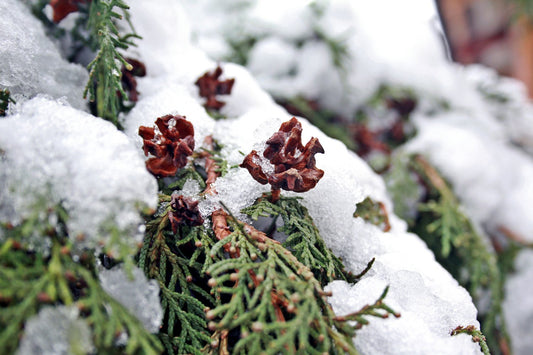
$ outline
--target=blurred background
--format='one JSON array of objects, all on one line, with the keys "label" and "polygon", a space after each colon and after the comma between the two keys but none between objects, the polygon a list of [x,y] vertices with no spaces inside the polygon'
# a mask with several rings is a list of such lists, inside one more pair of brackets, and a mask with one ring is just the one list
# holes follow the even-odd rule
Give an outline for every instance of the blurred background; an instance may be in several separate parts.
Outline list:
[{"label": "blurred background", "polygon": [[449,41],[451,55],[454,60],[463,64],[481,63],[497,70],[500,74],[513,77],[522,80],[528,88],[529,97],[533,99],[533,0],[436,0],[443,25]]}]

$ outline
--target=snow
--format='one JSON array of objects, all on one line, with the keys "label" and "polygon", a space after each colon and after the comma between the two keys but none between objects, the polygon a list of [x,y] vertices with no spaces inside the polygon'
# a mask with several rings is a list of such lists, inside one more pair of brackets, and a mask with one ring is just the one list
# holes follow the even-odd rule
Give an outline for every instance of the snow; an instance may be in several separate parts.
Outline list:
[{"label": "snow", "polygon": [[[318,99],[321,105],[348,118],[372,97],[382,85],[409,89],[417,96],[419,104],[414,116],[418,136],[403,150],[425,154],[443,173],[452,184],[468,215],[480,226],[493,233],[504,227],[526,240],[533,241],[533,209],[529,202],[533,197],[533,167],[531,154],[533,150],[533,105],[527,97],[524,85],[513,79],[500,77],[492,70],[476,65],[465,67],[450,63],[442,37],[442,30],[435,13],[434,2],[418,0],[403,2],[387,0],[365,1],[338,1],[319,3],[322,16],[310,16],[305,3],[281,3],[275,8],[277,12],[293,14],[299,6],[302,16],[295,21],[295,33],[282,33],[284,26],[257,26],[261,29],[249,35],[256,40],[251,46],[247,66],[263,88],[275,96],[287,99],[302,96],[308,99]],[[337,178],[330,178],[331,167],[317,165],[327,172],[324,178],[314,191],[308,193],[305,200],[330,246],[354,268],[361,267],[366,256],[365,247],[385,252],[386,247],[375,246],[361,238],[350,240],[348,216],[349,205],[370,193],[368,189],[349,187]],[[255,7],[266,9],[268,1],[259,1],[241,11],[246,23],[236,26],[233,21],[222,21],[223,13],[217,18],[218,32],[212,25],[209,31],[203,31],[203,21],[191,21],[193,38],[209,38],[223,41],[253,23],[268,23],[270,14],[265,11],[262,22],[250,15]],[[348,50],[344,72],[334,67],[323,42],[313,37],[313,31],[318,28],[330,38],[340,40]],[[529,313],[519,311],[521,302],[506,302],[505,311],[516,316],[516,324],[525,324]],[[514,337],[520,353],[530,353],[533,345],[522,337]],[[332,211],[344,216],[340,229],[328,223]],[[522,266],[522,280],[527,285],[533,280],[527,266]],[[523,292],[507,286],[508,299],[518,299]],[[342,192],[320,191],[334,184],[339,185]],[[359,257],[346,258],[347,251],[357,247]],[[278,15],[269,20],[274,24],[285,16]],[[315,194],[323,207],[311,202]],[[347,176],[345,170],[335,176]],[[358,230],[359,236],[370,232]],[[389,203],[379,195],[377,200]],[[202,47],[206,40],[197,42]]]},{"label": "snow", "polygon": [[[193,41],[214,58],[220,60],[231,56],[231,49],[211,52],[210,43],[253,37],[247,67],[265,89],[273,95],[287,99],[302,96],[308,99],[317,99],[324,108],[352,117],[360,104],[370,98],[381,84],[408,85],[430,96],[443,94],[441,88],[453,85],[448,78],[453,69],[451,69],[442,46],[433,2],[422,0],[412,0],[407,4],[388,0],[368,1],[353,1],[337,0],[325,2],[316,2],[312,7],[308,1],[282,1],[273,6],[271,1],[250,1],[247,6],[236,8],[228,15],[226,8],[215,1],[185,1],[184,6],[190,17],[195,19],[191,23]],[[343,69],[336,67],[328,47],[330,40],[341,42],[347,51]],[[428,84],[427,77],[432,79],[438,89],[432,89]],[[316,37],[319,32],[326,38]],[[432,64],[420,66],[421,62]]]},{"label": "snow", "polygon": [[515,354],[531,354],[533,350],[533,346],[531,342],[531,335],[533,331],[533,300],[531,296],[531,282],[533,279],[533,251],[528,250],[520,253],[517,258],[515,265],[516,269],[516,273],[510,276],[506,283],[506,290],[507,296],[503,305],[506,313],[505,314],[508,325],[508,332],[513,335],[512,340],[512,349]]},{"label": "snow", "polygon": [[[336,313],[340,315],[348,314],[376,301],[387,285],[391,286],[385,301],[394,311],[401,313],[401,318],[390,317],[386,319],[367,317],[370,323],[357,332],[355,339],[355,344],[361,353],[369,354],[479,354],[479,346],[473,343],[470,337],[465,335],[450,337],[451,329],[445,326],[441,319],[444,317],[449,324],[469,324],[477,311],[471,307],[465,307],[464,299],[466,291],[456,293],[452,299],[449,293],[439,293],[428,291],[427,282],[419,273],[405,270],[393,272],[389,271],[388,276],[384,278],[378,276],[365,278],[355,286],[351,286],[343,281],[334,281],[326,289],[334,293],[330,301]],[[400,333],[396,330],[401,327],[412,330]],[[401,289],[395,285],[404,285]],[[431,342],[424,341],[431,338]]]},{"label": "snow", "polygon": [[[49,99],[37,97],[21,105],[19,113],[0,120],[0,148],[2,155],[0,162],[0,222],[17,223],[33,214],[35,207],[45,208],[61,204],[68,212],[67,227],[77,249],[98,247],[102,243],[109,246],[111,234],[117,231],[124,237],[124,243],[134,247],[143,238],[137,227],[142,223],[139,211],[144,207],[155,208],[157,200],[157,187],[155,179],[147,172],[140,152],[124,134],[119,131],[109,122]],[[38,235],[29,242],[39,245],[45,239]]]},{"label": "snow", "polygon": [[107,293],[118,301],[134,315],[138,319],[149,332],[157,333],[163,319],[163,311],[160,304],[159,292],[160,292],[159,286],[156,280],[148,280],[142,270],[135,267],[132,271],[132,280],[129,275],[121,266],[117,266],[112,269],[100,271],[99,276],[102,287]]},{"label": "snow", "polygon": [[533,190],[530,183],[533,178],[533,162],[531,157],[502,139],[500,131],[495,135],[491,135],[480,126],[472,126],[473,116],[456,112],[450,112],[429,118],[422,115],[417,117],[418,137],[407,146],[407,150],[427,154],[450,181],[471,217],[476,221],[494,231],[500,227],[507,227],[528,240],[532,240],[533,232],[533,221],[530,217],[533,211],[527,201],[533,197]]},{"label": "snow", "polygon": [[[386,301],[405,314],[405,318],[372,321],[356,343],[362,353],[374,353],[376,345],[385,342],[383,353],[396,353],[394,349],[419,349],[421,353],[440,345],[437,351],[450,354],[479,352],[479,346],[466,337],[450,337],[450,331],[459,325],[479,325],[476,319],[476,310],[469,295],[435,260],[433,255],[415,235],[407,233],[405,223],[392,216],[393,231],[386,233],[352,216],[356,204],[368,196],[384,203],[388,211],[392,211],[392,204],[387,196],[384,183],[363,161],[344,147],[342,143],[327,137],[303,119],[303,142],[317,136],[327,153],[316,156],[317,166],[325,171],[325,175],[316,188],[300,196],[308,208],[328,246],[341,257],[349,270],[360,272],[372,257],[376,257],[376,265],[365,280],[350,288],[360,296],[372,288],[372,297],[377,297],[387,283],[391,285],[391,291]],[[208,59],[195,48],[185,43],[178,54],[172,51],[165,56],[166,64],[139,81],[140,100],[137,105],[124,119],[127,134],[141,143],[136,137],[139,125],[152,125],[158,116],[169,113],[180,113],[194,124],[196,144],[202,145],[204,136],[211,133],[224,146],[223,153],[230,166],[241,162],[243,157],[239,152],[247,153],[252,149],[258,149],[290,116],[275,104],[246,70],[234,64],[221,63],[225,78],[235,78],[234,92],[223,99],[228,103],[221,111],[229,119],[216,121],[206,115],[194,86],[197,76],[214,69],[217,63]],[[204,216],[217,207],[220,200],[238,217],[243,218],[239,211],[252,203],[269,187],[258,184],[244,169],[233,169],[215,183],[216,195],[209,197],[195,196],[200,202],[199,208]],[[148,30],[148,19],[135,16],[149,10],[152,16],[174,17],[179,18],[181,14],[172,15],[167,7],[131,1],[132,19],[140,34],[146,38],[157,38],[159,49],[147,50],[154,47],[147,41],[140,42],[136,50],[147,63],[155,63],[163,48],[175,46],[180,39],[178,35],[158,27]],[[362,302],[344,289],[331,298],[341,312],[356,311],[360,305],[353,300],[366,303],[371,301],[367,295]],[[323,48],[323,43],[307,43],[303,49],[308,59]],[[280,36],[271,46],[283,46],[288,37]],[[192,17],[189,23],[200,26],[206,19]],[[318,63],[304,72],[311,73],[323,70]],[[289,60],[280,62],[283,68],[270,73],[286,72]],[[302,66],[308,66],[311,61],[307,60]],[[192,5],[187,4],[190,15]],[[189,68],[182,63],[191,63]],[[342,287],[334,283],[331,287]]]},{"label": "snow", "polygon": [[[0,33],[4,46],[0,46],[0,86],[10,88],[16,99],[44,94],[18,105],[16,114],[0,121],[0,221],[21,221],[43,197],[48,205],[62,202],[69,212],[68,228],[73,235],[83,234],[85,239],[74,242],[81,247],[94,247],[109,240],[110,226],[118,227],[133,245],[140,240],[139,203],[155,208],[157,184],[144,168],[138,127],[153,126],[156,118],[168,114],[182,114],[194,124],[196,147],[202,147],[205,137],[210,134],[224,146],[222,153],[230,166],[238,164],[251,149],[262,150],[265,141],[291,116],[273,102],[271,95],[288,99],[301,95],[349,118],[383,85],[411,89],[420,100],[414,119],[419,135],[404,150],[423,153],[446,175],[473,221],[492,230],[504,225],[528,240],[533,239],[532,198],[533,165],[530,156],[515,145],[533,152],[533,108],[520,84],[479,67],[466,68],[449,63],[441,41],[433,2],[418,0],[332,1],[316,13],[305,1],[251,1],[129,1],[133,24],[143,39],[127,53],[145,62],[149,75],[138,79],[139,103],[122,119],[125,135],[106,122],[63,104],[84,109],[81,92],[87,78],[82,67],[66,63],[24,6],[15,0],[4,1],[0,6]],[[354,286],[336,280],[326,288],[334,292],[330,302],[338,314],[350,313],[376,300],[387,284],[391,286],[385,302],[403,315],[397,319],[372,319],[354,340],[362,354],[479,354],[479,347],[467,335],[449,336],[451,330],[460,325],[478,325],[475,308],[468,293],[436,262],[432,253],[417,236],[406,232],[406,223],[392,214],[393,207],[382,180],[368,165],[338,141],[329,138],[302,118],[303,142],[317,136],[327,153],[316,155],[317,166],[326,173],[315,189],[300,195],[328,245],[343,260],[348,269],[358,274],[374,256],[377,260],[368,274]],[[145,279],[140,270],[134,270],[135,281],[128,280],[121,268],[100,272],[102,286],[142,320],[148,330],[156,332],[161,320],[157,286]],[[222,202],[240,219],[240,211],[270,188],[259,184],[243,169],[233,168],[215,183],[216,195],[203,197],[193,183],[186,185],[186,194],[200,200],[200,210],[205,217]],[[505,307],[517,354],[531,353],[532,346],[527,337],[533,306],[523,302],[533,275],[532,253],[521,253],[518,264],[519,273],[509,279]],[[193,82],[205,72],[213,70],[219,63],[224,71],[223,78],[236,78],[232,94],[221,98],[227,103],[220,112],[229,118],[215,122],[206,112]],[[367,197],[383,202],[390,215],[392,228],[389,233],[352,216],[356,205]],[[233,53],[227,41],[254,38],[247,68],[219,61]],[[317,29],[329,39],[341,39],[347,50],[347,67],[336,68],[327,41],[316,37]]]},{"label": "snow", "polygon": [[20,102],[40,94],[46,94],[53,98],[64,98],[71,106],[84,110],[87,104],[83,98],[83,91],[88,78],[87,70],[80,65],[69,63],[61,57],[60,53],[56,46],[44,33],[44,29],[39,20],[34,17],[23,1],[15,0],[3,0],[0,4],[1,19],[0,24],[0,36],[2,43],[0,49],[0,89],[9,89],[16,101]]},{"label": "snow", "polygon": [[78,318],[79,310],[73,306],[59,306],[57,307],[46,307],[40,310],[38,314],[26,322],[25,327],[25,332],[17,353],[21,355],[62,355],[86,353],[92,353],[94,349],[91,332],[89,326],[85,320]]}]

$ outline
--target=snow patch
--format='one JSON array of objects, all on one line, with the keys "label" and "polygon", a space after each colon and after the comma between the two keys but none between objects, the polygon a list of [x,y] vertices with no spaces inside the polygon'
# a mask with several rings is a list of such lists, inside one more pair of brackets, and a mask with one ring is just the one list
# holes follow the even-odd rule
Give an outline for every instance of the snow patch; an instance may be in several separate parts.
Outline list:
[{"label": "snow patch", "polygon": [[44,204],[43,208],[61,204],[68,212],[67,228],[77,248],[95,248],[102,242],[108,245],[111,233],[119,231],[125,236],[126,243],[134,246],[143,239],[138,229],[141,223],[140,210],[144,207],[155,208],[157,201],[157,185],[155,179],[147,172],[141,155],[142,151],[136,148],[127,137],[108,122],[46,98],[37,97],[23,104],[19,113],[0,120],[0,149],[2,153],[0,161],[0,222],[17,223],[31,216],[35,207]]}]

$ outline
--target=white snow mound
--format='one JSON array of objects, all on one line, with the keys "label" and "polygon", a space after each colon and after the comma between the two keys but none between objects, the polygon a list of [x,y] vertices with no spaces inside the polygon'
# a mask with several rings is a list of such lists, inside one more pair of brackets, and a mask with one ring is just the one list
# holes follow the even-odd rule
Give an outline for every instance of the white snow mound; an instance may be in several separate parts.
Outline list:
[{"label": "white snow mound", "polygon": [[79,247],[95,247],[101,242],[108,244],[111,233],[118,231],[124,233],[132,246],[143,239],[138,227],[142,221],[139,212],[142,207],[156,208],[157,188],[155,179],[147,172],[141,153],[127,137],[108,122],[54,101],[38,97],[23,104],[19,113],[0,120],[0,221],[16,224],[34,213],[34,206],[49,207],[60,203],[68,212],[67,226],[70,236],[75,237],[75,244]]}]

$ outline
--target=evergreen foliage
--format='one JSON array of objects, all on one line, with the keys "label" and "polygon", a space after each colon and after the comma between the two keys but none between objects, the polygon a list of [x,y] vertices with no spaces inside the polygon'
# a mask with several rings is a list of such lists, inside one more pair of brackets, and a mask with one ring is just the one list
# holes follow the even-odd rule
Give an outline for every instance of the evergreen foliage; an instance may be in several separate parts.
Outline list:
[{"label": "evergreen foliage", "polygon": [[282,217],[283,225],[276,230],[282,233],[287,237],[283,244],[285,248],[289,249],[298,260],[313,271],[315,277],[320,283],[323,286],[336,279],[341,279],[354,282],[353,276],[345,271],[340,259],[336,257],[326,245],[320,235],[318,230],[309,214],[307,209],[299,202],[299,198],[293,197],[282,197],[273,204],[267,196],[264,196],[257,200],[255,204],[241,211],[256,220],[260,217],[265,217],[272,218],[274,224],[278,217]]},{"label": "evergreen foliage", "polygon": [[230,53],[223,59],[229,62],[236,63],[242,65],[246,65],[249,58],[249,54],[256,43],[257,43],[258,39],[253,37],[247,36],[246,35],[240,38],[228,38],[227,41],[228,44],[231,49]]},{"label": "evergreen foliage", "polygon": [[388,214],[385,207],[383,203],[373,201],[369,196],[361,202],[356,205],[356,210],[353,215],[355,217],[359,217],[370,223],[374,224],[380,228],[384,231],[389,231],[391,227],[389,221]]},{"label": "evergreen foliage", "polygon": [[[125,50],[134,44],[133,40],[142,38],[135,33],[129,19],[128,5],[122,0],[97,0],[68,2],[69,5],[75,5],[75,10],[79,15],[76,19],[74,25],[68,32],[49,19],[43,10],[49,4],[51,0],[39,0],[32,5],[32,12],[44,25],[49,35],[58,38],[68,36],[72,44],[65,55],[71,62],[84,61],[79,55],[86,47],[95,54],[94,59],[88,64],[89,78],[83,94],[84,98],[89,98],[91,110],[93,114],[112,122],[116,127],[121,128],[118,117],[121,112],[127,111],[132,108],[132,103],[127,103],[128,95],[125,90],[122,80],[123,67],[129,71],[135,68],[121,55],[120,50]],[[131,33],[121,34],[119,23],[122,19],[131,27]],[[60,16],[61,20],[69,12]]]},{"label": "evergreen foliage", "polygon": [[122,19],[122,15],[118,13],[117,9],[122,10],[127,18],[129,16],[127,12],[129,8],[123,0],[92,0],[89,11],[88,26],[90,33],[90,44],[93,50],[97,51],[96,58],[88,65],[89,73],[89,81],[85,89],[84,96],[89,95],[90,100],[96,103],[96,115],[110,121],[119,127],[118,115],[123,105],[123,101],[127,96],[122,86],[121,79],[121,69],[123,65],[129,71],[133,68],[120,54],[119,49],[126,49],[133,44],[132,39],[140,37],[133,33],[122,36],[119,32],[116,21]]},{"label": "evergreen foliage", "polygon": [[212,238],[207,230],[202,227],[181,227],[175,236],[171,229],[168,218],[170,196],[162,196],[161,201],[165,207],[155,218],[147,224],[146,236],[139,258],[139,265],[149,277],[158,280],[161,290],[161,304],[165,315],[159,336],[168,354],[181,354],[186,353],[199,354],[201,349],[210,341],[204,314],[205,307],[214,305],[215,299],[201,287],[202,272],[203,264],[202,259],[205,255],[204,248],[209,245]]},{"label": "evergreen foliage", "polygon": [[10,91],[6,89],[0,89],[0,117],[6,116],[6,112],[8,108],[10,102],[15,104],[15,101],[11,98],[10,93]]},{"label": "evergreen foliage", "polygon": [[[242,212],[256,220],[262,217],[271,220],[267,230],[261,231],[238,220],[228,212],[220,212],[227,224],[227,235],[220,239],[216,232],[213,216],[200,226],[181,226],[173,233],[169,220],[171,192],[182,189],[187,181],[196,181],[205,194],[209,186],[201,160],[208,156],[215,161],[215,173],[222,176],[230,169],[226,161],[220,157],[220,147],[216,146],[193,154],[191,163],[170,179],[159,179],[160,199],[158,213],[147,218],[146,233],[137,261],[147,276],[158,281],[164,317],[158,340],[146,331],[137,319],[104,291],[99,283],[93,254],[84,253],[79,262],[74,260],[65,224],[66,212],[59,207],[48,212],[61,221],[53,227],[33,218],[17,226],[2,226],[6,238],[0,239],[0,348],[11,354],[16,351],[25,321],[46,304],[76,304],[91,326],[97,351],[109,353],[184,354],[218,353],[229,354],[357,353],[352,341],[356,330],[367,324],[370,316],[385,318],[396,313],[384,303],[388,286],[376,302],[348,315],[335,316],[322,287],[336,279],[354,282],[371,268],[372,262],[358,277],[346,272],[342,263],[327,247],[307,210],[298,198],[282,196],[272,203],[267,193]],[[466,333],[479,343],[483,352],[498,348],[498,342],[508,342],[501,306],[505,273],[512,269],[514,255],[524,246],[512,244],[499,259],[485,241],[481,233],[465,214],[448,183],[422,157],[406,157],[396,161],[392,158],[386,176],[398,216],[409,221],[412,229],[426,241],[441,263],[467,288],[476,300],[484,291],[490,295],[490,306],[481,319],[485,336],[472,326],[456,328],[451,335]],[[134,34],[121,35],[116,21],[122,19],[121,10],[128,18],[128,7],[123,0],[92,0],[76,26],[87,25],[88,36],[81,41],[97,53],[89,65],[90,77],[84,92],[95,104],[95,114],[119,126],[119,113],[126,109],[124,102],[127,96],[121,82],[121,67],[131,68],[118,50],[127,49],[138,36]],[[358,147],[348,127],[348,120],[341,120],[330,112],[316,108],[303,98],[298,97],[288,102],[330,136],[340,139],[353,151]],[[389,228],[387,214],[382,205],[368,198],[358,205],[353,217],[360,217],[383,228]],[[335,66],[342,75],[347,59],[347,48],[341,40],[329,38],[316,28],[313,40],[323,41],[330,49]],[[244,65],[257,38],[248,37],[228,42],[233,49],[233,60]],[[411,96],[410,92],[383,87],[369,103],[369,107],[386,106],[386,101],[399,93]],[[29,251],[29,234],[49,239],[50,255]],[[7,89],[0,92],[0,116],[4,115],[10,100]],[[514,0],[529,14],[533,13],[531,0]],[[116,345],[116,335],[121,332],[129,334],[125,347]],[[427,195],[424,204],[416,205],[422,196],[418,178],[422,178]],[[39,17],[46,23],[41,10],[49,1],[40,0],[37,5]],[[391,149],[403,143],[388,140]],[[213,118],[224,118],[221,114],[207,111]],[[361,111],[358,116],[367,119],[368,112]],[[114,238],[122,249],[118,231]],[[121,259],[129,253],[123,250],[117,257]],[[335,120],[342,121],[342,126],[330,124]]]},{"label": "evergreen foliage", "polygon": [[[94,254],[87,250],[81,255],[74,255],[71,251],[72,246],[65,223],[67,216],[66,211],[60,206],[48,210],[48,224],[29,219],[16,226],[10,225],[1,226],[4,237],[0,243],[0,347],[5,354],[15,353],[24,329],[24,323],[46,305],[74,305],[80,310],[80,314],[88,323],[92,331],[94,344],[99,353],[152,354],[159,354],[162,348],[156,337],[149,333],[140,322],[122,305],[105,292],[98,279]],[[28,240],[30,235],[48,240],[49,253],[41,253],[33,251]],[[125,345],[118,345],[117,340],[121,333],[128,335]]]},{"label": "evergreen foliage", "polygon": [[418,209],[418,217],[413,231],[421,237],[435,253],[438,260],[462,285],[468,289],[476,304],[483,293],[488,293],[490,297],[490,303],[488,309],[479,315],[483,331],[487,337],[487,341],[491,349],[498,349],[501,342],[509,343],[509,339],[505,329],[505,322],[502,311],[503,293],[503,275],[498,266],[498,258],[487,242],[465,214],[447,182],[441,176],[427,161],[420,156],[412,156],[408,167],[414,170],[423,180],[428,189],[425,203],[420,205]]},{"label": "evergreen foliage", "polygon": [[211,343],[211,333],[208,329],[204,309],[215,306],[218,301],[210,292],[205,271],[215,260],[224,258],[222,250],[215,258],[207,257],[207,251],[216,241],[211,229],[201,226],[180,226],[174,234],[169,221],[169,213],[173,210],[170,204],[172,191],[181,191],[187,181],[196,181],[203,190],[207,189],[205,170],[198,161],[204,157],[204,153],[213,154],[209,157],[218,163],[214,169],[220,173],[227,171],[219,166],[226,167],[227,163],[220,158],[219,154],[222,147],[214,142],[213,149],[194,153],[192,162],[178,171],[174,178],[159,179],[160,197],[158,212],[153,217],[148,217],[143,245],[139,254],[138,264],[147,276],[158,281],[161,289],[160,297],[164,314],[163,323],[158,335],[165,348],[166,354],[203,354],[202,350]]},{"label": "evergreen foliage", "polygon": [[[209,137],[205,139],[207,147],[193,153],[187,165],[177,171],[174,177],[159,178],[160,198],[158,212],[148,219],[144,242],[139,254],[138,263],[148,277],[156,279],[161,287],[161,301],[164,317],[159,336],[167,354],[202,353],[238,354],[259,353],[357,353],[352,341],[355,331],[367,323],[369,316],[385,318],[391,314],[399,316],[383,302],[386,292],[373,304],[345,317],[336,316],[327,300],[328,294],[321,288],[336,278],[354,282],[371,268],[372,261],[358,278],[345,271],[341,261],[327,248],[306,208],[300,203],[299,198],[281,196],[276,202],[272,202],[268,193],[242,212],[255,219],[267,215],[274,224],[277,217],[283,221],[283,225],[272,231],[287,237],[283,245],[263,232],[236,219],[221,209],[215,211],[202,223],[193,226],[182,223],[173,229],[171,218],[182,221],[171,201],[178,198],[187,181],[196,181],[203,191],[196,198],[216,193],[212,185],[215,179],[231,169],[220,155],[221,146]],[[190,210],[182,212],[191,217],[198,212]],[[190,206],[197,206],[191,199]]]},{"label": "evergreen foliage", "polygon": [[410,167],[410,162],[411,158],[408,154],[397,153],[392,155],[389,170],[382,174],[387,186],[387,190],[394,204],[394,213],[401,218],[408,222],[409,226],[413,227],[416,222],[416,218],[418,214],[419,202],[422,198],[422,189],[418,182],[416,174]]},{"label": "evergreen foliage", "polygon": [[[212,277],[208,283],[222,296],[226,295],[229,300],[208,311],[206,315],[210,322],[210,328],[216,330],[213,345],[218,353],[250,354],[254,353],[277,354],[304,354],[341,353],[358,354],[351,340],[356,330],[368,323],[367,316],[386,318],[389,314],[398,315],[382,302],[387,290],[383,294],[375,303],[347,316],[336,316],[327,301],[328,294],[323,291],[319,282],[314,276],[313,272],[280,244],[232,217],[228,219],[233,232],[213,246],[211,253],[228,246],[237,251],[232,258],[219,261],[208,268],[207,273]],[[234,344],[228,337],[236,329],[240,335]]]},{"label": "evergreen foliage", "polygon": [[[480,320],[489,345],[495,352],[510,345],[502,312],[503,286],[506,275],[513,270],[514,259],[520,250],[532,246],[522,240],[500,231],[506,241],[502,246],[495,245],[496,251],[491,248],[489,241],[464,213],[450,186],[446,183],[439,173],[420,157],[416,158],[394,150],[414,136],[415,130],[409,115],[416,106],[417,96],[408,89],[383,86],[376,93],[356,114],[356,123],[324,113],[318,105],[303,99],[294,100],[285,106],[294,114],[302,114],[307,117],[314,123],[324,121],[326,126],[330,126],[326,132],[342,132],[330,134],[339,140],[348,140],[351,146],[357,147],[356,151],[385,179],[388,191],[394,202],[394,212],[408,222],[411,231],[422,237],[437,256],[437,260],[464,286],[469,290],[476,303],[486,294],[490,302],[489,309],[480,311]],[[365,130],[371,120],[376,120],[384,113],[396,112],[398,124],[381,131],[368,131],[363,135],[357,136],[358,129]],[[385,224],[379,221],[380,214],[375,204],[363,203],[368,211],[364,213],[368,219],[379,225]],[[438,110],[446,110],[448,105],[444,102],[435,102]],[[395,137],[394,129],[402,127],[403,134]],[[366,153],[359,151],[361,147],[366,148]],[[353,136],[346,132],[356,132]],[[431,178],[427,175],[429,170]]]},{"label": "evergreen foliage", "polygon": [[472,337],[472,341],[479,343],[481,349],[484,355],[490,355],[490,351],[486,342],[486,338],[485,337],[480,330],[477,329],[473,326],[467,326],[465,327],[461,326],[456,327],[451,333],[452,337],[453,336],[460,334],[467,334],[471,336]]}]

